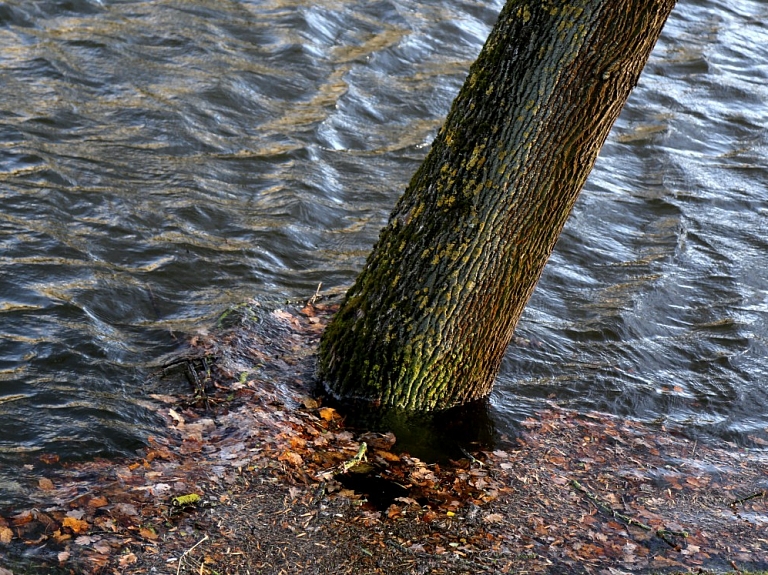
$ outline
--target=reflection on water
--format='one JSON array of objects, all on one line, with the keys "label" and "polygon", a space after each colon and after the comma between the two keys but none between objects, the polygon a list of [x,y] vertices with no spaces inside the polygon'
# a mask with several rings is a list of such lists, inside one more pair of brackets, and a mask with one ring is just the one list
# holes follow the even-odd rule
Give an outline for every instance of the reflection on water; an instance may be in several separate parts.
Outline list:
[{"label": "reflection on water", "polygon": [[[321,280],[327,287],[350,284],[395,201],[419,163],[502,4],[464,0],[434,3],[411,1],[185,1],[13,0],[0,4],[0,464],[5,465],[52,450],[67,457],[126,452],[154,430],[157,422],[143,403],[151,361],[174,348],[183,334],[209,324],[228,305],[246,300],[307,296]],[[531,412],[548,396],[570,405],[653,419],[661,417],[741,441],[766,429],[768,396],[763,386],[766,327],[766,132],[768,103],[768,8],[761,2],[719,0],[679,4],[637,90],[613,133],[517,332],[531,343],[510,349],[492,402],[500,428]]]}]

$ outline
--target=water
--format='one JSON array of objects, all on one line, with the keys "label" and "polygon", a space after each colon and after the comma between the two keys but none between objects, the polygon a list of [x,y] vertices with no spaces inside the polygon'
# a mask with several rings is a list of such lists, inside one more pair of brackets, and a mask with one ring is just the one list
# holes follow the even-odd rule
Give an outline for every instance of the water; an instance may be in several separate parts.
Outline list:
[{"label": "water", "polygon": [[[0,501],[22,488],[11,480],[14,466],[52,452],[68,458],[129,453],[159,426],[144,396],[156,391],[148,379],[152,362],[177,346],[187,333],[209,326],[226,307],[254,297],[263,301],[308,296],[320,282],[329,287],[350,284],[395,201],[420,163],[502,3],[331,0],[318,2],[12,0],[0,4],[0,467]],[[761,2],[721,1],[680,2],[636,91],[606,146],[517,332],[532,344],[511,347],[492,399],[492,412],[502,430],[542,405],[549,395],[565,405],[687,425],[692,432],[746,442],[766,435],[768,396],[765,385],[767,287],[766,253],[768,82],[768,7]]]}]

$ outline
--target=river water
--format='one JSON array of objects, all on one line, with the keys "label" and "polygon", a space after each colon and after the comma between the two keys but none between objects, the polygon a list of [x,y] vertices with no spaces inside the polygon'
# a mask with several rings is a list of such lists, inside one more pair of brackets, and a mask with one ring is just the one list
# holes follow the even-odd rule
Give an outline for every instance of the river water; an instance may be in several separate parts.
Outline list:
[{"label": "river water", "polygon": [[[14,467],[50,452],[66,458],[129,453],[160,425],[143,398],[153,391],[150,365],[195,330],[209,327],[226,307],[253,298],[272,301],[309,296],[321,281],[327,287],[350,285],[399,194],[422,159],[502,4],[498,1],[224,0],[10,0],[0,3],[0,464],[0,502],[22,488],[13,481]],[[692,434],[750,444],[767,436],[768,232],[768,5],[759,0],[680,1],[638,87],[616,125],[517,331],[528,342],[510,348],[491,403],[498,429],[503,431],[553,398],[564,405],[685,426]]]}]

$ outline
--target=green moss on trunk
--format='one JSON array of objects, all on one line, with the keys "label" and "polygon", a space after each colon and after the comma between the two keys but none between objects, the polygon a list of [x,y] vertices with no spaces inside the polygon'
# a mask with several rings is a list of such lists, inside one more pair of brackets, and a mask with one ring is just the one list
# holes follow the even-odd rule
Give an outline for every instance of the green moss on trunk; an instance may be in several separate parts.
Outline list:
[{"label": "green moss on trunk", "polygon": [[430,151],[395,208],[365,266],[324,335],[320,346],[319,375],[335,396],[408,409],[442,409],[488,395],[515,326],[612,125],[631,92],[673,6],[674,0],[509,0],[485,44]]}]

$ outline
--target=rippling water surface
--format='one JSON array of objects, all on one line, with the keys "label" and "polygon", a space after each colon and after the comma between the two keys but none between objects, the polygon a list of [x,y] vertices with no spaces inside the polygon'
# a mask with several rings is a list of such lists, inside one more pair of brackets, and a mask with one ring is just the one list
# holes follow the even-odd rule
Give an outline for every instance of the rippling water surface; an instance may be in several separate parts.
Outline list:
[{"label": "rippling water surface", "polygon": [[[151,362],[176,347],[186,333],[210,324],[226,306],[250,299],[304,297],[317,287],[350,284],[394,203],[427,150],[501,6],[501,2],[384,0],[162,1],[11,0],[0,4],[0,466],[0,498],[20,487],[12,482],[12,466],[51,451],[66,457],[127,453],[159,424],[143,401]],[[512,425],[552,396],[565,405],[687,424],[692,431],[745,441],[766,436],[768,396],[766,389],[768,152],[768,6],[761,1],[680,1],[640,83],[606,146],[517,332],[531,343],[511,347],[491,403],[500,428]]]}]

